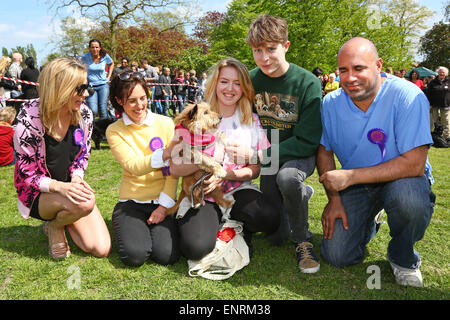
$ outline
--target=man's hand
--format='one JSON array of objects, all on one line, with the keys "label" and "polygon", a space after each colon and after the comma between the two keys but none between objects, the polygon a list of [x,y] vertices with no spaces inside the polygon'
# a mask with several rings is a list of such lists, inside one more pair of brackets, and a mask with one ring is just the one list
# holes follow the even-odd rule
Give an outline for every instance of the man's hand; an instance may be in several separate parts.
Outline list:
[{"label": "man's hand", "polygon": [[326,190],[333,192],[337,192],[343,190],[352,185],[352,178],[353,170],[346,170],[340,169],[342,170],[331,170],[326,172],[319,177],[319,182],[323,184]]},{"label": "man's hand", "polygon": [[323,237],[325,239],[331,239],[333,235],[335,223],[336,219],[341,219],[345,230],[349,230],[347,218],[344,207],[339,199],[333,199],[328,202],[325,208],[322,215]]}]

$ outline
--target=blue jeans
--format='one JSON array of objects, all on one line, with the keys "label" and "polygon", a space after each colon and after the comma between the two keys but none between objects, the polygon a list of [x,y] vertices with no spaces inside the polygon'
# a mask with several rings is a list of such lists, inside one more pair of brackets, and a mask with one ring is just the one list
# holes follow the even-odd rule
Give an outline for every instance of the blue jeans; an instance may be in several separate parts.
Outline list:
[{"label": "blue jeans", "polygon": [[107,104],[109,93],[109,86],[106,82],[106,84],[97,86],[93,86],[94,92],[93,94],[86,98],[87,103],[89,107],[93,113],[94,119],[99,112],[99,118],[108,118],[107,111]]},{"label": "blue jeans", "polygon": [[163,114],[163,107],[161,101],[164,98],[161,96],[157,96],[153,98],[152,108],[154,109],[154,111],[152,110],[152,111],[157,113],[159,114]]},{"label": "blue jeans", "polygon": [[321,256],[329,263],[337,267],[342,267],[358,263],[364,259],[366,246],[376,233],[374,217],[383,207],[387,215],[387,220],[390,230],[391,241],[389,242],[387,255],[390,262],[405,268],[414,269],[420,266],[420,257],[414,249],[414,243],[422,239],[432,216],[435,197],[431,190],[430,184],[426,176],[400,179],[391,182],[374,184],[355,185],[339,192],[347,216],[349,229],[344,230],[341,218],[336,220],[332,239],[322,239]]},{"label": "blue jeans", "polygon": [[171,96],[169,95],[165,95],[163,98],[164,102],[163,100],[162,106],[163,110],[162,114],[166,116],[168,116],[168,112],[170,104]]},{"label": "blue jeans", "polygon": [[185,97],[184,95],[179,95],[178,93],[177,97],[178,101],[179,112],[181,113],[183,110],[184,109]]}]

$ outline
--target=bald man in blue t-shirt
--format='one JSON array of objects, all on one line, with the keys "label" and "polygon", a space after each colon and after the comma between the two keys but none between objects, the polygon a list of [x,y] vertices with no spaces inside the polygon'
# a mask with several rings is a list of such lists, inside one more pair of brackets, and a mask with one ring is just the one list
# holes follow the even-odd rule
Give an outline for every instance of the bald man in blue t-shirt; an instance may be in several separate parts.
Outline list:
[{"label": "bald man in blue t-shirt", "polygon": [[[432,139],[429,129],[429,104],[427,98],[415,85],[393,76],[382,73],[382,62],[373,43],[365,38],[351,38],[341,48],[338,54],[338,64],[341,88],[327,95],[323,102],[322,117],[323,131],[317,157],[317,164],[320,180],[326,190],[329,201],[322,214],[323,236],[321,255],[330,264],[341,267],[361,262],[364,258],[366,245],[376,233],[375,216],[380,210],[385,209],[392,239],[388,247],[388,257],[397,282],[402,285],[423,286],[423,281],[419,268],[421,260],[413,245],[423,237],[433,211],[434,195],[431,191],[432,175],[427,156]],[[342,165],[342,169],[336,170],[334,153]]]}]

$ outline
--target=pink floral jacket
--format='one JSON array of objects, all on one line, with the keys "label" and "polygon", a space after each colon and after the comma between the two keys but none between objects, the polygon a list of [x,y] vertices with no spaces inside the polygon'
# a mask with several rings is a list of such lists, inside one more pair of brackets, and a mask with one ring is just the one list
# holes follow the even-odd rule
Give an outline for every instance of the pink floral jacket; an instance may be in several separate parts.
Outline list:
[{"label": "pink floral jacket", "polygon": [[[26,219],[28,219],[33,202],[40,192],[49,192],[49,188],[51,177],[46,165],[46,149],[44,136],[45,130],[40,118],[40,108],[39,99],[33,99],[23,104],[22,108],[17,117],[18,121],[14,136],[14,147],[16,155],[15,171],[14,176],[14,183],[18,196],[18,209],[21,215]],[[84,140],[87,150],[82,160],[77,161],[82,152],[81,148],[74,161],[69,168],[71,176],[77,175],[83,177],[88,164],[91,146],[90,139],[93,127],[93,116],[91,111],[86,104],[82,104],[80,109],[81,115],[79,124],[84,133]]]}]

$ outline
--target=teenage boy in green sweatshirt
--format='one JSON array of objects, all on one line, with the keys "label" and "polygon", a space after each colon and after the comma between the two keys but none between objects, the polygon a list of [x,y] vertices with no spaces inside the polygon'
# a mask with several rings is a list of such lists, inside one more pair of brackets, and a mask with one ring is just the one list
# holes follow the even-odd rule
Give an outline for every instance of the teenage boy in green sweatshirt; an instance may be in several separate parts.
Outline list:
[{"label": "teenage boy in green sweatshirt", "polygon": [[[287,62],[285,56],[290,46],[287,23],[284,19],[264,14],[259,16],[251,23],[247,37],[247,43],[252,47],[254,60],[258,67],[250,71],[250,75],[255,91],[255,100],[254,107],[272,144],[270,158],[272,162],[264,164],[268,170],[262,170],[260,182],[260,187],[263,194],[269,198],[274,205],[278,206],[284,217],[278,231],[274,234],[269,236],[268,240],[274,245],[280,245],[285,242],[292,231],[292,240],[295,244],[298,265],[302,273],[314,273],[319,270],[320,264],[311,244],[312,235],[308,229],[308,202],[314,191],[310,186],[304,184],[305,179],[313,173],[316,161],[316,154],[322,133],[321,116],[321,84],[317,77],[308,71],[292,63]],[[273,166],[278,161],[279,169],[274,172]],[[279,132],[278,141],[274,141],[276,136],[275,131]],[[275,154],[278,147],[279,153]]]}]

